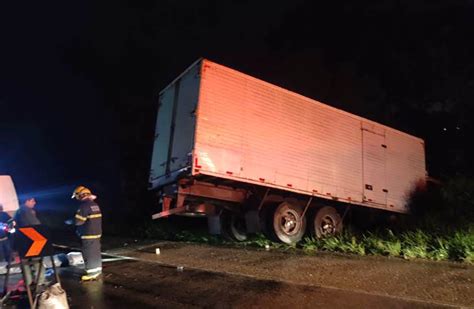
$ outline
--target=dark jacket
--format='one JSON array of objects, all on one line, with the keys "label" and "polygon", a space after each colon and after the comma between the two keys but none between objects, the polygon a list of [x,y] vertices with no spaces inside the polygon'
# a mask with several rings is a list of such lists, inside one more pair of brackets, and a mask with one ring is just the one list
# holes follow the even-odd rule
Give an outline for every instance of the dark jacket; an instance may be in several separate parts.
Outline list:
[{"label": "dark jacket", "polygon": [[27,207],[23,205],[19,207],[14,216],[14,219],[18,227],[23,227],[27,226],[40,225],[41,223],[39,219],[38,219],[36,215],[36,211],[32,208]]},{"label": "dark jacket", "polygon": [[7,212],[1,211],[0,214],[0,223],[8,223],[9,220],[11,220],[11,218],[9,214]]},{"label": "dark jacket", "polygon": [[[10,215],[7,213],[3,211],[1,211],[0,214],[0,224],[2,224],[3,225],[8,223],[11,219]],[[8,233],[2,228],[5,226],[1,226],[0,229],[0,242],[7,240]]]},{"label": "dark jacket", "polygon": [[97,203],[92,200],[84,200],[80,205],[76,213],[75,218],[75,224],[77,227],[77,231],[79,235],[82,239],[96,239],[101,237],[102,231],[102,216],[100,208]]}]

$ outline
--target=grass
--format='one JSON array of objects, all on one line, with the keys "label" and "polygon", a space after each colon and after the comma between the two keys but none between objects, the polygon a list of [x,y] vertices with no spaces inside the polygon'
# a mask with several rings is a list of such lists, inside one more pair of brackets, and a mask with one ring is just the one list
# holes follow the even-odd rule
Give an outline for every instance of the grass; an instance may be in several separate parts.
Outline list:
[{"label": "grass", "polygon": [[402,258],[407,260],[418,259],[425,259],[437,261],[449,260],[470,263],[474,263],[474,227],[444,234],[429,232],[418,229],[411,231],[395,232],[389,229],[373,232],[368,232],[357,234],[348,231],[336,236],[328,237],[319,239],[311,237],[307,237],[297,245],[289,245],[272,242],[260,234],[250,237],[247,241],[237,243],[226,240],[218,236],[210,235],[204,230],[184,230],[173,233],[160,229],[157,224],[151,230],[148,226],[144,235],[151,238],[217,245],[227,245],[271,249],[287,250],[300,249],[304,252],[311,253],[320,251],[335,252],[360,255],[376,255]]},{"label": "grass", "polygon": [[246,241],[237,243],[225,240],[220,237],[207,234],[204,230],[196,231],[183,230],[173,234],[168,233],[156,226],[152,229],[146,229],[147,233],[141,234],[152,238],[218,245],[228,245],[259,248],[284,250],[301,249],[307,253],[322,251],[331,252],[337,252],[360,255],[373,255],[397,257],[409,260],[416,259],[425,259],[437,261],[449,260],[470,263],[474,263],[474,227],[446,234],[429,233],[420,229],[395,233],[389,229],[373,232],[368,232],[361,234],[356,234],[349,231],[336,236],[328,237],[319,239],[311,237],[307,237],[297,245],[289,245],[272,242],[259,233]]},{"label": "grass", "polygon": [[316,250],[350,253],[361,255],[379,255],[397,257],[408,259],[413,259],[417,258],[435,260],[445,260],[460,261],[470,263],[474,263],[474,234],[472,229],[470,230],[458,231],[450,235],[438,236],[434,236],[421,230],[403,232],[395,235],[390,229],[375,233],[371,232],[357,236],[347,233],[332,237],[321,239],[306,238],[302,245],[303,249],[307,251],[318,251]]}]

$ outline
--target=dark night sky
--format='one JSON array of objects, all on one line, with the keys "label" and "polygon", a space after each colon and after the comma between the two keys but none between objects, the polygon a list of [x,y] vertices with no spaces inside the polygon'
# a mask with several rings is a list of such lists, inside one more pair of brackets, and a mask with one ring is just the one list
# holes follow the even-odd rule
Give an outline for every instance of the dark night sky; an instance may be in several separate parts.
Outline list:
[{"label": "dark night sky", "polygon": [[439,177],[461,173],[472,175],[473,169],[466,141],[473,133],[471,119],[474,97],[474,47],[474,1],[423,1],[419,0],[339,1],[178,1],[145,1],[15,2],[1,5],[0,98],[0,172],[14,175],[18,191],[27,192],[84,182],[105,195],[117,192],[127,192],[127,200],[137,200],[137,194],[145,190],[156,109],[154,95],[185,68],[201,56],[329,104],[412,133],[426,139],[430,173]]}]

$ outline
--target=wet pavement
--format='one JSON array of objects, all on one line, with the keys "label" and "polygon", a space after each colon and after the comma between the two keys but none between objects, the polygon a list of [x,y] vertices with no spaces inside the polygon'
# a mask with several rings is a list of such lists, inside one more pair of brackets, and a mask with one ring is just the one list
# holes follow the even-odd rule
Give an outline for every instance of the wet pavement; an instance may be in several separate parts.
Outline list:
[{"label": "wet pavement", "polygon": [[125,261],[114,263],[106,267],[106,274],[102,282],[94,282],[80,285],[68,279],[64,280],[64,286],[69,292],[71,299],[71,308],[85,308],[86,303],[94,308],[201,308],[205,307],[220,308],[234,307],[241,308],[314,308],[320,306],[328,306],[332,308],[348,307],[355,308],[430,308],[442,306],[355,292],[268,280],[253,279],[249,277],[188,269],[184,268],[181,272],[176,267],[167,267],[148,262],[136,261]]},{"label": "wet pavement", "polygon": [[[316,287],[331,288],[382,296],[421,301],[433,304],[438,304],[474,307],[474,266],[465,264],[448,262],[408,261],[396,258],[376,257],[365,257],[330,254],[307,255],[298,250],[282,252],[281,250],[262,250],[226,247],[216,247],[204,245],[166,242],[162,242],[151,246],[143,246],[133,250],[127,249],[123,250],[117,249],[111,252],[167,265],[179,265],[190,268],[232,275],[239,275],[261,280],[269,280]],[[155,255],[155,248],[160,248],[161,255]]]},{"label": "wet pavement", "polygon": [[[105,257],[103,280],[87,283],[79,283],[81,271],[78,267],[61,268],[62,283],[68,295],[71,308],[198,308],[206,307],[219,308],[235,307],[240,308],[312,308],[320,306],[354,308],[415,308],[474,307],[474,266],[457,263],[443,263],[408,261],[396,259],[319,254],[312,256],[305,255],[298,251],[269,251],[243,248],[221,247],[182,243],[163,242],[151,244],[138,242],[131,245],[121,240],[105,241],[105,250],[111,255]],[[155,254],[155,248],[160,248],[160,255]]]}]

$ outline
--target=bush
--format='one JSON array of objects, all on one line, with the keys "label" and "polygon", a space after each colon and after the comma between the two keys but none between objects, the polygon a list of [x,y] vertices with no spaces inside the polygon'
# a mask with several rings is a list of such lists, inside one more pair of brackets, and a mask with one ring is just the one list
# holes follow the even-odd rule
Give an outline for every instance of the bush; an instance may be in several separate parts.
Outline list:
[{"label": "bush", "polygon": [[400,233],[395,233],[391,230],[387,230],[375,232],[368,232],[359,236],[346,233],[336,236],[319,239],[310,238],[306,238],[301,245],[303,250],[311,252],[320,250],[324,251],[341,252],[362,255],[380,255],[405,258],[410,259],[421,258],[421,259],[462,261],[469,263],[474,263],[474,227],[466,230],[461,230],[454,233],[441,236],[434,236],[422,230],[408,231]]},{"label": "bush", "polygon": [[428,244],[430,240],[430,236],[429,236],[420,230],[415,231],[403,233],[401,236],[402,248],[402,255],[405,259],[420,258],[428,258]]},{"label": "bush", "polygon": [[433,242],[429,248],[429,255],[428,257],[433,260],[447,260],[449,257],[449,243],[450,242],[445,239],[440,237],[436,237]]},{"label": "bush", "polygon": [[169,229],[166,225],[160,224],[156,224],[156,222],[152,221],[150,222],[146,222],[141,225],[137,230],[136,228],[136,236],[140,237],[157,239],[164,240],[168,240],[172,239],[171,234]]},{"label": "bush", "polygon": [[474,180],[463,176],[459,176],[445,180],[442,185],[438,185],[429,183],[424,190],[414,192],[409,203],[410,210],[412,214],[410,222],[403,227],[406,229],[420,228],[431,232],[441,233],[447,231],[451,232],[458,229],[467,229],[474,221]]},{"label": "bush", "polygon": [[445,206],[443,210],[443,223],[444,223],[453,228],[465,227],[468,226],[474,222],[474,180],[466,177],[456,177],[446,182],[446,184],[441,191]]},{"label": "bush", "polygon": [[449,242],[448,253],[450,259],[455,260],[469,262],[474,262],[474,234],[472,228],[469,233],[460,232],[456,232],[453,236],[449,238]]},{"label": "bush", "polygon": [[371,233],[369,232],[365,235],[363,235],[363,243],[367,252],[371,254],[376,255],[400,256],[402,246],[400,240],[395,236],[391,230],[386,230],[388,231],[384,234]]}]

